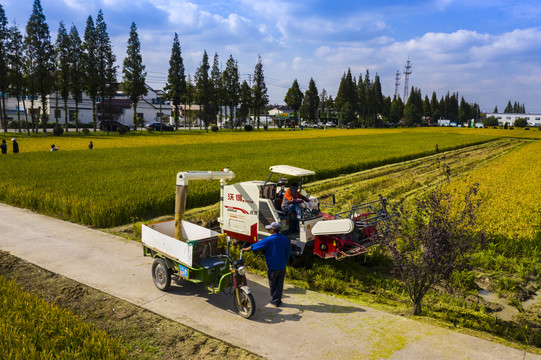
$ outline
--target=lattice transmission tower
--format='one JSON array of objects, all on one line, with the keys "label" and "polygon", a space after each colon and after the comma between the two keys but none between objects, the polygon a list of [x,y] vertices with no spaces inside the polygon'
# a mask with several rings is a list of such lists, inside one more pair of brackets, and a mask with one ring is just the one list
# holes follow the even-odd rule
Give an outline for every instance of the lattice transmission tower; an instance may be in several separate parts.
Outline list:
[{"label": "lattice transmission tower", "polygon": [[405,68],[406,69],[404,72],[405,76],[404,89],[404,97],[403,101],[406,102],[407,102],[409,94],[409,76],[412,72],[411,70],[412,66],[410,61],[408,58]]},{"label": "lattice transmission tower", "polygon": [[395,91],[394,96],[396,99],[399,95],[399,90],[401,75],[400,70],[397,70],[396,74],[395,75]]}]

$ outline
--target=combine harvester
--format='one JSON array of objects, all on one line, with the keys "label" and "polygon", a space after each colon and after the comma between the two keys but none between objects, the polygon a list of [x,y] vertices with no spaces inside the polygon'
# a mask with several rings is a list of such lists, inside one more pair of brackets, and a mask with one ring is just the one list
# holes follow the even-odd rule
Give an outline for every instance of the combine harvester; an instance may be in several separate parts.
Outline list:
[{"label": "combine harvester", "polygon": [[[310,251],[324,259],[332,258],[340,259],[361,254],[367,252],[369,247],[378,243],[388,230],[388,215],[385,198],[363,204],[354,206],[348,211],[332,215],[326,214],[320,211],[318,199],[307,194],[301,187],[305,177],[315,175],[315,172],[287,165],[270,166],[270,173],[266,181],[249,181],[226,185],[221,188],[219,221],[222,231],[231,238],[250,243],[254,243],[270,234],[265,226],[278,221],[282,226],[282,233],[290,239],[292,254],[298,256]],[[301,203],[302,216],[299,220],[294,212],[284,213],[281,207],[283,197],[289,180],[285,176],[298,179],[300,193],[311,201]],[[271,178],[280,176],[274,183]]]}]

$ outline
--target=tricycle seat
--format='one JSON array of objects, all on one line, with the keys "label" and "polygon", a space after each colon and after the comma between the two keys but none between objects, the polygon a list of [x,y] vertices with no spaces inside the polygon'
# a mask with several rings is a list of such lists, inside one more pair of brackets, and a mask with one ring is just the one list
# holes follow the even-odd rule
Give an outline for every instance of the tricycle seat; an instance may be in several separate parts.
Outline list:
[{"label": "tricycle seat", "polygon": [[210,257],[199,261],[198,264],[202,267],[206,269],[210,269],[219,266],[223,266],[225,263],[222,259],[214,257]]}]

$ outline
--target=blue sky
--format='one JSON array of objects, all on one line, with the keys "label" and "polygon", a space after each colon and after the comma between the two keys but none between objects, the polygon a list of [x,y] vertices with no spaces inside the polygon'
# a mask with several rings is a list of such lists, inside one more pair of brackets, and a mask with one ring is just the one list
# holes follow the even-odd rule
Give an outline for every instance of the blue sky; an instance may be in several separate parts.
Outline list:
[{"label": "blue sky", "polygon": [[[524,103],[528,112],[541,112],[541,6],[538,0],[396,0],[374,1],[344,0],[224,0],[202,1],[167,0],[42,0],[42,5],[54,42],[60,20],[69,28],[74,23],[82,37],[88,15],[95,19],[99,9],[103,11],[119,66],[119,76],[132,20],[137,24],[143,58],[148,74],[147,81],[153,88],[161,88],[165,84],[174,33],[178,33],[187,74],[194,75],[205,49],[211,59],[217,51],[223,66],[231,54],[238,62],[242,80],[250,78],[260,53],[271,103],[282,103],[286,90],[296,78],[302,90],[306,90],[310,77],[314,79],[320,92],[324,87],[334,98],[342,75],[349,68],[357,78],[369,70],[372,77],[379,73],[384,95],[394,95],[396,70],[403,72],[408,57],[413,66],[409,84],[421,89],[423,95],[431,97],[433,90],[440,98],[448,92],[457,92],[468,101],[479,103],[483,111],[492,111],[496,105],[501,112],[508,101]],[[1,0],[10,26],[16,21],[22,32],[32,11],[32,0]],[[404,77],[402,73],[399,93],[403,95]]]}]

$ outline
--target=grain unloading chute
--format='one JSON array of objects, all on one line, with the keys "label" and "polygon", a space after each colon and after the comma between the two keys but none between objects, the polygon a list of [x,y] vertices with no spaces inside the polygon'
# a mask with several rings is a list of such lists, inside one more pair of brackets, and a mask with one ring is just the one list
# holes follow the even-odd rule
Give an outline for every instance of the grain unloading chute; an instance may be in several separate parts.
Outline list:
[{"label": "grain unloading chute", "polygon": [[220,184],[221,192],[220,197],[223,198],[223,188],[227,181],[234,178],[236,175],[227,168],[221,171],[194,171],[180,172],[177,174],[176,187],[175,212],[175,238],[181,240],[182,236],[182,221],[183,215],[186,209],[186,203],[188,184],[190,180],[220,180]]}]

